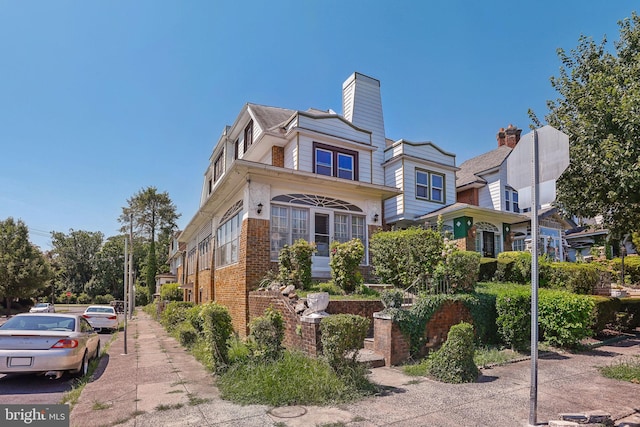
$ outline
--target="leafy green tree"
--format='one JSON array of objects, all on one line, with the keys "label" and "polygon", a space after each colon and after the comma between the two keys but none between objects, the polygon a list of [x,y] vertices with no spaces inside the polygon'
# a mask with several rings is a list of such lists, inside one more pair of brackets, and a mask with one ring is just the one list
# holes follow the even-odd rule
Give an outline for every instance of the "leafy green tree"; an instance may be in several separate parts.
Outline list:
[{"label": "leafy green tree", "polygon": [[[620,40],[614,43],[614,50],[607,49],[607,40],[597,43],[585,36],[581,36],[577,47],[568,53],[558,48],[558,55],[562,63],[559,76],[551,78],[552,87],[559,93],[559,98],[554,101],[548,101],[549,114],[545,117],[548,123],[569,135],[571,164],[557,183],[557,205],[570,214],[584,217],[603,215],[605,224],[615,238],[620,239],[629,232],[640,229],[640,169],[638,161],[640,156],[640,19],[634,11],[631,17],[620,22]],[[535,115],[531,113],[532,119],[537,122]]]},{"label": "leafy green tree", "polygon": [[[176,220],[181,216],[176,211],[176,207],[171,200],[167,192],[158,193],[157,189],[152,186],[141,190],[127,200],[128,206],[122,208],[122,214],[118,220],[123,224],[121,231],[125,233],[128,232],[132,220],[136,235],[143,237],[149,244],[146,255],[145,270],[145,283],[149,286],[154,284],[158,268],[158,257],[156,250],[157,236],[170,236],[177,228]],[[163,259],[166,264],[166,255]]]},{"label": "leafy green tree", "polygon": [[0,295],[4,296],[9,315],[11,311],[11,299],[16,298],[28,298],[34,296],[39,289],[43,288],[51,277],[51,270],[44,256],[28,239],[28,229],[22,220],[16,221],[10,217],[0,223]]},{"label": "leafy green tree", "polygon": [[85,286],[85,290],[92,298],[98,295],[111,294],[118,300],[122,300],[124,293],[124,239],[128,237],[124,235],[108,237],[96,257],[96,265],[95,274],[92,280]]},{"label": "leafy green tree", "polygon": [[71,229],[68,234],[55,231],[51,233],[52,239],[52,257],[56,269],[55,273],[57,282],[76,294],[84,292],[85,285],[88,284],[96,273],[96,261],[103,242],[104,236],[101,232],[94,232]]}]

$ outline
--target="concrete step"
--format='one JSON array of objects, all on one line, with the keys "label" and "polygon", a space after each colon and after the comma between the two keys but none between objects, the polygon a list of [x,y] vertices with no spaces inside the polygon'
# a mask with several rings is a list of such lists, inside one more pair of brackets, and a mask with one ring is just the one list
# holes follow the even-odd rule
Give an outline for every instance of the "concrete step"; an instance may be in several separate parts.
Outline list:
[{"label": "concrete step", "polygon": [[357,359],[359,363],[365,364],[371,368],[381,367],[385,366],[385,361],[383,356],[377,353],[372,350],[366,349],[361,349],[358,354],[358,358]]}]

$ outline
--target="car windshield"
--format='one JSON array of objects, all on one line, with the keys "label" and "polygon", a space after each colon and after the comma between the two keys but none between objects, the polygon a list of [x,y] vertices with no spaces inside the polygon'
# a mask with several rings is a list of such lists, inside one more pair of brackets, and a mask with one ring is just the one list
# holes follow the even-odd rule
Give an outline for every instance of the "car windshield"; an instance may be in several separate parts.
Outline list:
[{"label": "car windshield", "polygon": [[34,330],[45,331],[49,330],[56,331],[73,331],[75,328],[75,319],[67,317],[45,316],[16,316],[11,318],[0,327],[1,330]]},{"label": "car windshield", "polygon": [[48,307],[48,303],[39,303],[34,306],[38,308],[43,308]]},{"label": "car windshield", "polygon": [[88,308],[87,308],[86,312],[101,313],[114,313],[114,309],[111,307],[90,307]]}]

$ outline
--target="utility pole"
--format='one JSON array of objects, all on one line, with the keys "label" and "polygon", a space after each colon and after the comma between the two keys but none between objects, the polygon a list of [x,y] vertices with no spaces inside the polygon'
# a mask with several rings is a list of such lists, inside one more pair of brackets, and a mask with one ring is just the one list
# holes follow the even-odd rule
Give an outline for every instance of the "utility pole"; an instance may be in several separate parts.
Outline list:
[{"label": "utility pole", "polygon": [[128,284],[128,261],[127,256],[128,258],[127,247],[127,238],[125,235],[124,240],[124,276],[123,281],[124,287],[123,291],[124,307],[124,354],[127,355],[127,317],[128,303],[127,305],[128,298],[127,294]]}]

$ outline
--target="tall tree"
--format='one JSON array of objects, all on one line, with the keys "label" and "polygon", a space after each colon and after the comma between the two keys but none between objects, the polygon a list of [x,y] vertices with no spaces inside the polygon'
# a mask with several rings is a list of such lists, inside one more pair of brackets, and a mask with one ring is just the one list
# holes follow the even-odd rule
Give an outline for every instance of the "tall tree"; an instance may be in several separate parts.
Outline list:
[{"label": "tall tree", "polygon": [[100,232],[94,232],[71,229],[68,234],[60,232],[52,232],[52,257],[57,268],[56,273],[56,280],[65,285],[66,290],[70,290],[76,293],[80,293],[84,291],[84,287],[92,279],[96,272],[96,258],[102,246],[104,235]]},{"label": "tall tree", "polygon": [[27,226],[20,220],[16,221],[10,217],[0,223],[0,295],[4,296],[9,314],[11,313],[11,299],[16,298],[28,298],[33,296],[40,288],[44,287],[51,276],[51,270],[43,255],[34,245],[29,242]]},{"label": "tall tree", "polygon": [[640,228],[640,19],[634,11],[631,17],[619,22],[620,40],[614,43],[614,50],[608,50],[606,38],[600,43],[595,43],[591,38],[581,36],[577,47],[568,54],[562,49],[557,50],[562,64],[559,75],[551,79],[552,87],[561,95],[554,101],[548,101],[549,114],[545,117],[548,123],[568,134],[570,138],[570,165],[558,181],[557,192],[557,205],[569,213],[582,217],[603,216],[605,225],[616,239],[620,239],[629,232]]},{"label": "tall tree", "polygon": [[90,283],[85,287],[85,291],[92,297],[99,295],[111,294],[118,300],[122,300],[124,293],[124,239],[129,236],[124,235],[108,237],[96,256],[96,271],[94,276]]},{"label": "tall tree", "polygon": [[123,207],[119,222],[123,224],[121,231],[127,233],[132,220],[134,229],[137,235],[145,238],[149,245],[146,257],[145,268],[145,282],[147,286],[152,286],[155,282],[155,277],[158,270],[158,264],[156,250],[156,235],[169,233],[177,229],[177,221],[180,216],[176,211],[176,207],[171,200],[167,192],[158,193],[157,188],[152,186],[141,190],[127,200],[128,207]]}]

